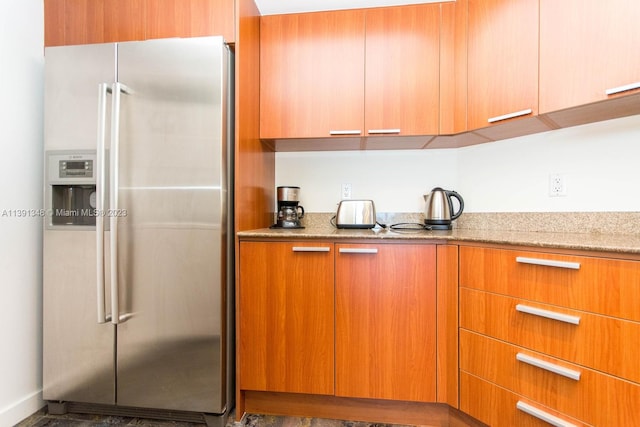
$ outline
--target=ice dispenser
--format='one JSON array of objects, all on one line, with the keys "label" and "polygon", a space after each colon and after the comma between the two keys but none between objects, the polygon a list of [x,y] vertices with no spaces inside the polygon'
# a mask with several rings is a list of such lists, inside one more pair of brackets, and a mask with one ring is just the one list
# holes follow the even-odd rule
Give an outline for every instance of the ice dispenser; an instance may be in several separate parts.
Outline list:
[{"label": "ice dispenser", "polygon": [[62,228],[69,229],[77,227],[80,229],[95,226],[96,200],[96,152],[91,150],[69,151],[49,151],[46,155],[46,170],[45,207],[48,213],[47,220],[47,228]]}]

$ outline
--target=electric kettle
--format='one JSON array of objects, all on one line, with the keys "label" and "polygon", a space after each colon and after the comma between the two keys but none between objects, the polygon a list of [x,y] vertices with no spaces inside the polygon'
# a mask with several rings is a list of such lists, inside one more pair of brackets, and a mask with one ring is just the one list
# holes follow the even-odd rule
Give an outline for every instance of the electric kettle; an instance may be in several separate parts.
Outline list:
[{"label": "electric kettle", "polygon": [[[432,229],[439,230],[450,230],[452,227],[452,221],[458,218],[461,214],[464,208],[464,203],[463,199],[457,192],[445,190],[437,186],[429,193],[423,196],[425,201],[424,216],[424,223]],[[458,199],[459,207],[455,213],[451,197]]]}]

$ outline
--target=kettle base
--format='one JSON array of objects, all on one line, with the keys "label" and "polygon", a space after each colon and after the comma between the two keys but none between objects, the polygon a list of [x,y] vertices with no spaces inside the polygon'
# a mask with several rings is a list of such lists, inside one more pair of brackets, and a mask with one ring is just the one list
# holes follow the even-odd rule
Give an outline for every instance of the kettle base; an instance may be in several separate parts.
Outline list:
[{"label": "kettle base", "polygon": [[452,225],[450,221],[445,222],[443,221],[433,221],[425,220],[424,223],[426,227],[427,228],[433,230],[452,230]]}]

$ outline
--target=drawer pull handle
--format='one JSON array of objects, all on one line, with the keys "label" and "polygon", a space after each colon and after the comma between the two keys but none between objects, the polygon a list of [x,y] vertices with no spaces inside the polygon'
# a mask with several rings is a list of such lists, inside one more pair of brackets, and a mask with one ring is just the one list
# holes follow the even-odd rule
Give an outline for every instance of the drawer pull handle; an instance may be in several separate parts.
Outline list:
[{"label": "drawer pull handle", "polygon": [[539,409],[521,401],[518,401],[516,405],[517,409],[556,427],[578,427],[574,424],[566,421],[553,415]]},{"label": "drawer pull handle", "polygon": [[521,304],[516,304],[516,310],[520,312],[534,315],[550,319],[572,324],[579,325],[580,321],[580,317],[551,311],[533,307],[528,306]]},{"label": "drawer pull handle", "polygon": [[632,83],[625,85],[613,88],[607,89],[605,92],[606,95],[611,95],[627,91],[638,89],[640,88],[640,82],[634,82],[636,83]]},{"label": "drawer pull handle", "polygon": [[543,259],[524,257],[516,257],[516,262],[526,264],[545,266],[562,268],[580,270],[580,263],[554,260]]},{"label": "drawer pull handle", "polygon": [[330,251],[330,247],[300,247],[294,246],[292,249],[293,252],[328,252]]},{"label": "drawer pull handle", "polygon": [[331,135],[359,135],[362,133],[361,130],[330,130],[329,133]]},{"label": "drawer pull handle", "polygon": [[355,254],[376,254],[378,253],[378,249],[376,248],[340,248],[338,253]]},{"label": "drawer pull handle", "polygon": [[498,116],[487,119],[488,123],[492,123],[505,120],[530,114],[532,114],[532,109],[525,109],[527,110],[523,110]]},{"label": "drawer pull handle", "polygon": [[397,134],[401,133],[401,129],[397,128],[395,129],[372,129],[368,130],[368,134]]},{"label": "drawer pull handle", "polygon": [[534,357],[521,353],[517,353],[516,358],[517,360],[522,362],[542,369],[548,371],[558,374],[576,381],[580,381],[581,372],[557,365]]}]

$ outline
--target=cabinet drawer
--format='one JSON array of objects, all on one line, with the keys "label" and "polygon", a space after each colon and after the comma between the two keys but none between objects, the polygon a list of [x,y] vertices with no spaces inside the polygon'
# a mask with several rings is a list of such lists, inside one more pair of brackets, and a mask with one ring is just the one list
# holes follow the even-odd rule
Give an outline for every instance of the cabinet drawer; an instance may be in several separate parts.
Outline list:
[{"label": "cabinet drawer", "polygon": [[462,286],[508,295],[631,320],[640,321],[640,262],[589,257],[461,246],[460,251],[460,282]]},{"label": "cabinet drawer", "polygon": [[625,426],[640,425],[640,414],[637,410],[637,404],[640,400],[640,386],[599,372],[551,358],[547,356],[471,332],[460,330],[460,368],[466,371],[549,407],[594,425],[606,425]]},{"label": "cabinet drawer", "polygon": [[[640,345],[640,323],[556,307],[465,288],[460,288],[460,327],[467,329],[563,359],[640,383],[640,366],[637,362],[637,350]],[[570,320],[579,319],[577,324],[542,316],[552,314],[571,316]],[[524,309],[532,309],[533,313],[518,311]],[[540,314],[536,314],[537,310],[544,310]]]},{"label": "cabinet drawer", "polygon": [[537,415],[547,414],[563,421],[567,427],[574,426],[579,427],[588,425],[516,394],[462,371],[460,377],[460,410],[493,427],[548,427],[553,424],[544,421],[517,408],[519,402],[534,408],[541,413]]}]

